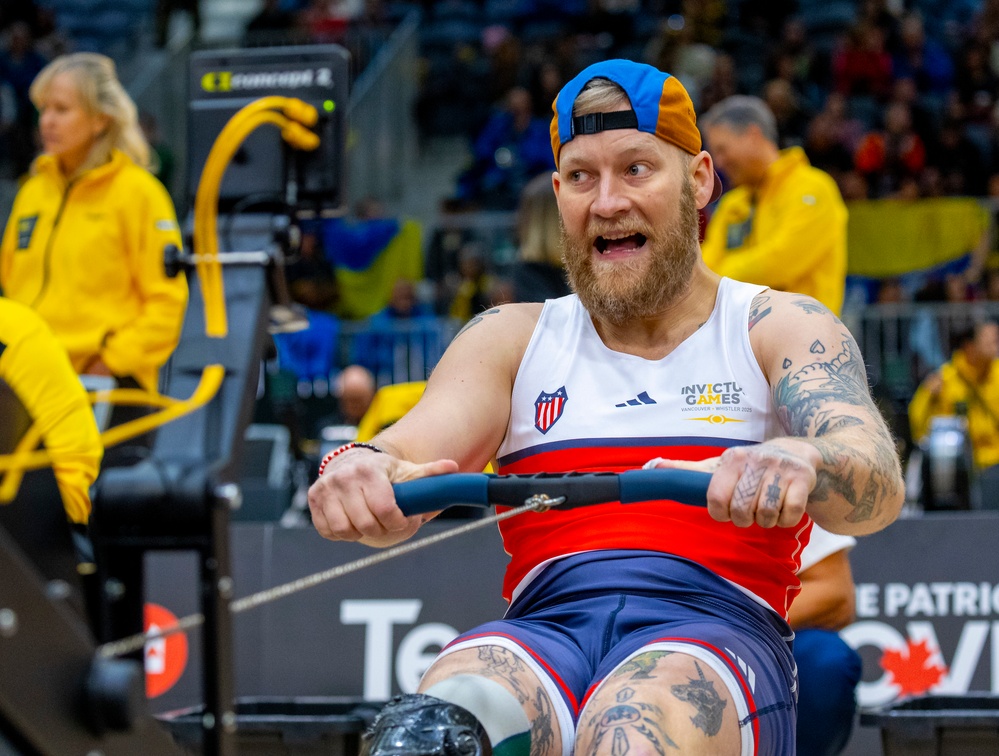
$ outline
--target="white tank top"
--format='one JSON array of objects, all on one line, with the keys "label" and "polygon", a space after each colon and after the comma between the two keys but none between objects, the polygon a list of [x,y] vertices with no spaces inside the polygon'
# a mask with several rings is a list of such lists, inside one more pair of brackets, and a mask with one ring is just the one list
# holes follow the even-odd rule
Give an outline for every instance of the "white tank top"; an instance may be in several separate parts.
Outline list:
[{"label": "white tank top", "polygon": [[[751,301],[766,288],[722,278],[713,312],[702,326],[664,358],[655,361],[609,349],[599,337],[589,315],[575,295],[546,302],[519,369],[513,389],[510,423],[497,455],[500,473],[615,471],[636,468],[653,458],[702,459],[719,455],[728,447],[759,442],[783,433],[774,412],[771,391],[750,345],[748,324]],[[612,504],[520,516],[499,525],[511,561],[503,589],[508,599],[537,565],[574,552],[604,548],[652,549],[685,557],[704,564],[783,616],[797,590],[797,560],[811,520],[791,529],[740,528],[712,520],[704,509],[670,502],[651,502],[647,504]]]}]

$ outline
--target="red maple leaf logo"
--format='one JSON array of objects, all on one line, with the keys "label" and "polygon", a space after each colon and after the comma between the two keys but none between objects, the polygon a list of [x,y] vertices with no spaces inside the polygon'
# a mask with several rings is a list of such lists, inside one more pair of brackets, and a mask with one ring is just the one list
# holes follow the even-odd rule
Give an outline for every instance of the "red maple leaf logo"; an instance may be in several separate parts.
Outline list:
[{"label": "red maple leaf logo", "polygon": [[948,670],[935,663],[929,663],[932,653],[925,639],[915,643],[908,641],[905,647],[899,650],[889,649],[884,652],[880,662],[882,668],[891,675],[892,682],[900,687],[900,696],[924,693],[941,681]]}]

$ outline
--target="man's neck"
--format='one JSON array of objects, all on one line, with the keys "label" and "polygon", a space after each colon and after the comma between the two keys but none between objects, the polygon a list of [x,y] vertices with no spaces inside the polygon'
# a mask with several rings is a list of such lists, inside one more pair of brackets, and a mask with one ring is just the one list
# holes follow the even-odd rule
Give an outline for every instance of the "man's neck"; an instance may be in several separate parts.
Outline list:
[{"label": "man's neck", "polygon": [[595,316],[591,316],[595,328],[602,341],[611,350],[634,355],[653,360],[661,359],[669,354],[707,321],[714,309],[720,278],[700,263],[694,268],[688,289],[661,312],[650,316],[621,323],[613,323]]}]

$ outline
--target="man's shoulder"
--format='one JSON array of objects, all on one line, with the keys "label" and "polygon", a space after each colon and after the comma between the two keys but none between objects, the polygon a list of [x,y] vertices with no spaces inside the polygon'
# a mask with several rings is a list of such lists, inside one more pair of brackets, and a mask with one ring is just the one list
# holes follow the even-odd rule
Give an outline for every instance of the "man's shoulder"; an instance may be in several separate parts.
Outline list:
[{"label": "man's shoulder", "polygon": [[842,325],[842,322],[834,312],[815,298],[804,294],[767,289],[756,295],[751,306],[749,328],[756,343],[761,339],[779,341],[788,337],[789,333],[798,331],[803,327],[836,324]]},{"label": "man's shoulder", "polygon": [[[509,344],[526,343],[530,338],[540,318],[544,305],[540,303],[511,303],[492,307],[474,316],[464,324],[455,337],[454,342],[463,339],[467,342],[485,339],[494,346]],[[470,336],[466,337],[467,332]]]}]

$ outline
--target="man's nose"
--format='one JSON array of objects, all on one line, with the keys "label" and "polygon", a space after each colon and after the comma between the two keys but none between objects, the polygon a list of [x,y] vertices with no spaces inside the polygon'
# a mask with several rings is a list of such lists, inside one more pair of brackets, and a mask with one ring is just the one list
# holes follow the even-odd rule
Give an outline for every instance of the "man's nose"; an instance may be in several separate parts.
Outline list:
[{"label": "man's nose", "polygon": [[624,183],[615,177],[602,177],[598,185],[598,193],[591,207],[591,212],[601,217],[612,217],[630,209],[631,203],[626,193]]}]

